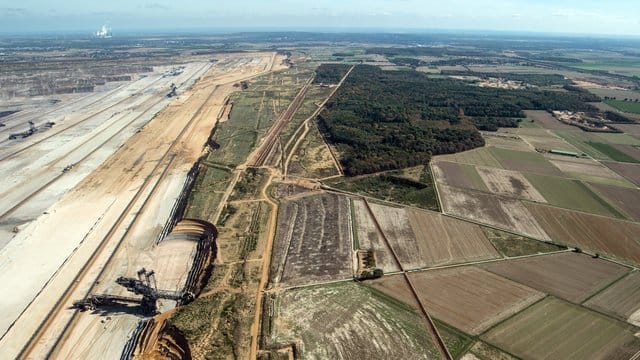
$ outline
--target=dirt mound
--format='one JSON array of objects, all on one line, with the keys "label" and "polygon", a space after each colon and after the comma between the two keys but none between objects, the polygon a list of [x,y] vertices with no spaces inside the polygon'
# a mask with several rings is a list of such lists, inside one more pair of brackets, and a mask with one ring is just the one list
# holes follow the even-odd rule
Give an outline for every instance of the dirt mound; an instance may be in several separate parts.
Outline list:
[{"label": "dirt mound", "polygon": [[132,359],[137,360],[155,360],[157,359],[188,360],[192,359],[191,352],[187,341],[183,335],[177,328],[166,321],[172,312],[168,312],[157,316],[149,320],[139,334],[136,346],[133,353]]}]

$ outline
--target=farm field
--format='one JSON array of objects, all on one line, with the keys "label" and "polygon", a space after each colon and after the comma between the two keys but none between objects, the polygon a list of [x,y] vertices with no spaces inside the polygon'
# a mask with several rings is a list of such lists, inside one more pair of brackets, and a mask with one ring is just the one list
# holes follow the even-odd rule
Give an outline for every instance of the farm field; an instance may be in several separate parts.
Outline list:
[{"label": "farm field", "polygon": [[604,96],[620,99],[625,99],[625,98],[634,100],[637,99],[640,101],[640,92],[633,91],[620,89],[605,88],[597,87],[589,88],[589,91],[593,93],[602,97],[606,97]]},{"label": "farm field", "polygon": [[471,165],[460,163],[456,163],[445,161],[432,162],[433,175],[435,179],[449,186],[460,188],[472,189],[484,191],[487,191],[488,189],[475,167]]},{"label": "farm field", "polygon": [[640,164],[632,164],[613,162],[603,162],[603,164],[614,171],[627,179],[640,187]]},{"label": "farm field", "polygon": [[522,312],[514,316],[482,336],[482,339],[522,358],[535,359],[546,359],[551,358],[573,360],[580,360],[589,358],[628,359],[640,349],[640,340],[633,335],[635,331],[631,326],[577,306],[552,297],[549,297]]},{"label": "farm field", "polygon": [[547,154],[546,157],[557,167],[566,174],[585,181],[591,181],[606,184],[635,188],[635,186],[610,169],[602,165],[598,162],[588,158],[575,158],[551,154]]},{"label": "farm field", "polygon": [[638,114],[640,114],[640,102],[633,101],[613,100],[605,100],[604,102],[609,105],[621,111],[626,112]]},{"label": "farm field", "polygon": [[273,284],[296,285],[307,284],[322,281],[352,278],[353,274],[352,267],[352,246],[349,202],[347,197],[324,193],[319,195],[312,195],[282,202],[279,208],[277,231],[271,264],[271,275]]},{"label": "farm field", "polygon": [[535,220],[554,241],[568,245],[576,246],[595,253],[605,254],[619,260],[630,262],[634,264],[640,264],[640,245],[636,235],[640,233],[640,224],[594,215],[531,203],[525,205]]},{"label": "farm field", "polygon": [[369,213],[363,200],[359,199],[353,199],[351,203],[354,216],[355,243],[360,250],[374,250],[376,267],[381,269],[386,273],[401,270],[393,257],[391,251],[386,244],[382,235],[376,226],[374,220]]},{"label": "farm field", "polygon": [[588,184],[593,188],[605,199],[611,204],[626,214],[631,220],[640,221],[640,190],[607,185],[599,184],[593,184]]},{"label": "farm field", "polygon": [[515,197],[538,202],[547,202],[543,196],[520,172],[493,168],[481,167],[477,167],[477,171],[491,193]]},{"label": "farm field", "polygon": [[433,158],[432,162],[442,161],[446,161],[463,164],[475,165],[499,168],[501,167],[500,163],[495,158],[488,147],[482,147],[471,150],[458,153],[443,155],[439,155]]},{"label": "farm field", "polygon": [[580,150],[580,153],[586,154],[596,159],[603,160],[610,160],[610,157],[606,155],[606,153],[601,151],[590,144],[594,142],[601,143],[601,138],[595,137],[595,134],[587,135],[589,134],[580,130],[573,130],[569,131],[563,130],[561,131],[555,131],[556,134],[575,147]]},{"label": "farm field", "polygon": [[519,233],[538,239],[549,240],[548,236],[521,201],[514,199],[506,198],[484,193],[452,188],[441,184],[439,188],[440,195],[444,212],[450,214],[482,223],[513,231]]},{"label": "farm field", "polygon": [[600,259],[594,259],[587,255],[568,252],[566,253],[552,254],[479,265],[483,269],[541,291],[552,294],[575,303],[580,303],[594,293],[622,276],[630,270],[626,267]]},{"label": "farm field", "polygon": [[478,335],[494,324],[516,313],[544,297],[543,293],[475,267],[458,267],[449,269],[415,272],[409,275],[416,289],[421,300],[432,316],[472,335]]},{"label": "farm field", "polygon": [[532,239],[487,227],[482,227],[487,237],[501,254],[506,257],[514,257],[535,254],[539,254],[565,250],[567,248],[556,245]]},{"label": "farm field", "polygon": [[584,184],[580,181],[549,176],[544,176],[533,174],[527,174],[526,177],[544,197],[551,204],[560,207],[588,212],[601,215],[624,218],[619,212],[596,194]]},{"label": "farm field", "polygon": [[523,139],[515,135],[510,135],[505,133],[489,132],[482,132],[483,137],[485,141],[486,146],[503,148],[506,149],[520,151],[528,151],[532,150],[532,149],[527,142],[523,141]]},{"label": "farm field", "polygon": [[[606,143],[614,144],[627,145],[636,145],[634,146],[640,145],[640,141],[629,134],[621,133],[596,133],[597,137],[601,139]],[[619,127],[619,125],[617,124],[614,126]]]},{"label": "farm field", "polygon": [[534,120],[534,123],[546,129],[555,130],[572,130],[577,129],[570,125],[565,124],[558,120],[552,115],[548,112],[544,110],[528,110],[524,112],[528,118]]},{"label": "farm field", "polygon": [[532,128],[529,132],[531,134],[520,134],[520,137],[536,149],[540,149],[546,151],[555,150],[559,150],[575,152],[579,152],[579,150],[556,135],[552,134],[547,130],[540,129],[534,133]]},{"label": "farm field", "polygon": [[640,124],[616,124],[615,127],[627,134],[628,134],[636,138],[636,139],[640,139]]},{"label": "farm field", "polygon": [[401,209],[374,204],[370,204],[373,213],[402,264],[404,269],[411,269],[472,261],[484,260],[499,257],[498,253],[485,236],[480,226],[434,213],[405,209]]},{"label": "farm field", "polygon": [[612,160],[621,162],[632,163],[636,163],[640,162],[640,151],[635,148],[628,145],[612,144],[591,141],[587,143],[588,145]]},{"label": "farm field", "polygon": [[514,151],[497,148],[491,148],[490,151],[500,163],[502,168],[510,170],[521,171],[546,175],[562,176],[563,174],[541,154],[534,152],[530,152]]},{"label": "farm field", "polygon": [[374,289],[352,282],[287,290],[276,298],[272,324],[271,341],[274,345],[295,343],[300,357],[310,359],[363,359],[405,358],[420,359],[439,359],[439,354],[424,326],[424,320],[410,307]]},{"label": "farm field", "polygon": [[618,317],[635,325],[640,327],[640,272],[636,271],[626,276],[614,284],[584,303],[584,305],[599,311]]}]

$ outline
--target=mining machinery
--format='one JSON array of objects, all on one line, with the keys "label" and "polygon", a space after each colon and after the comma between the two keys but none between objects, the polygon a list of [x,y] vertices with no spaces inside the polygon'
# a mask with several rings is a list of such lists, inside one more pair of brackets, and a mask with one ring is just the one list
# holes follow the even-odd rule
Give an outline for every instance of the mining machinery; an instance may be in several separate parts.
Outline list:
[{"label": "mining machinery", "polygon": [[141,298],[102,294],[93,294],[82,300],[74,302],[72,308],[78,309],[82,311],[93,310],[102,307],[106,307],[121,304],[139,304],[142,312],[146,315],[155,315],[157,312],[157,300],[162,299],[173,300],[183,304],[193,301],[194,296],[191,292],[183,291],[179,292],[175,291],[162,290],[158,290],[156,284],[154,270],[147,271],[144,267],[137,272],[137,278],[130,278],[122,276],[116,279],[116,283],[136,295],[141,295]]}]

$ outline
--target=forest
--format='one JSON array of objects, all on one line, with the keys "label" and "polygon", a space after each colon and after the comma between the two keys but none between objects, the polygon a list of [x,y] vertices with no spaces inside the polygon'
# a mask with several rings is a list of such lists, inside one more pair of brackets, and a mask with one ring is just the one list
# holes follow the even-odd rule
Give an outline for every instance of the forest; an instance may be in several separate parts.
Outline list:
[{"label": "forest", "polygon": [[[427,164],[432,155],[465,151],[485,144],[477,129],[496,131],[498,127],[518,127],[518,118],[525,118],[523,110],[548,110],[592,111],[596,109],[584,102],[582,93],[552,91],[533,89],[511,90],[479,87],[461,80],[445,78],[432,78],[423,73],[409,70],[387,71],[368,65],[358,65],[326,105],[318,118],[318,123],[328,140],[332,142],[341,154],[341,162],[346,175],[356,175]],[[318,76],[322,76],[323,68],[318,68]]]},{"label": "forest", "polygon": [[313,81],[314,84],[335,84],[339,83],[342,78],[347,72],[351,65],[343,64],[321,64],[316,71],[316,75]]}]

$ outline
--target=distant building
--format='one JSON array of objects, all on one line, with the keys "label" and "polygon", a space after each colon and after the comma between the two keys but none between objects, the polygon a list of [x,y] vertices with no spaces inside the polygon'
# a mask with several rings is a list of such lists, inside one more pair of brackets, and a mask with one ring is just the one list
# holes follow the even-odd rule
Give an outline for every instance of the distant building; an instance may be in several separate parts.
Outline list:
[{"label": "distant building", "polygon": [[112,36],[112,32],[111,28],[106,25],[103,25],[100,30],[98,30],[95,34],[96,37],[99,38],[111,38]]}]

